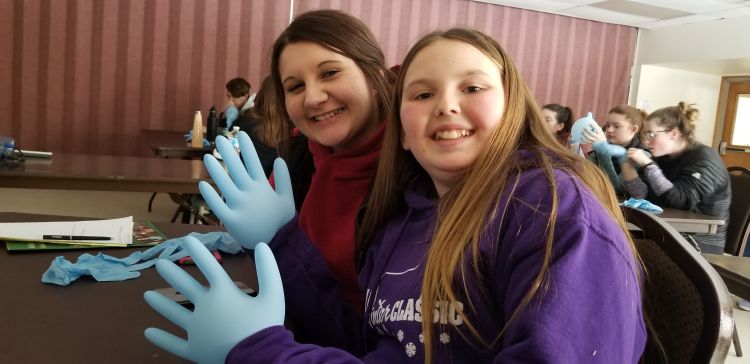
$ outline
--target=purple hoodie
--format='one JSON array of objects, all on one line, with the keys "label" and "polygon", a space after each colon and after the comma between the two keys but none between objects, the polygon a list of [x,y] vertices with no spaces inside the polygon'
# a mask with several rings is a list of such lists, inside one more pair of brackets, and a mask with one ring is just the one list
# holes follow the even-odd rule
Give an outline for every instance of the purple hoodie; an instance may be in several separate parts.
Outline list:
[{"label": "purple hoodie", "polygon": [[[464,289],[456,278],[459,304],[487,344],[481,343],[469,332],[465,321],[448,302],[438,302],[433,309],[438,319],[434,327],[433,362],[477,362],[636,363],[646,343],[646,332],[642,315],[638,268],[624,234],[591,192],[573,177],[561,171],[554,171],[559,199],[553,253],[548,275],[549,281],[519,315],[506,326],[509,317],[522,300],[539,270],[543,255],[551,199],[550,186],[540,169],[523,172],[511,199],[505,194],[479,245],[480,277],[474,275],[470,258],[463,263],[468,276]],[[414,191],[405,193],[407,209],[390,221],[369,247],[359,281],[365,292],[364,322],[350,311],[315,248],[293,225],[285,227],[272,244],[284,280],[287,308],[291,319],[307,330],[317,329],[323,343],[347,350],[296,343],[291,332],[280,326],[270,327],[243,340],[228,355],[227,362],[371,362],[375,363],[424,362],[421,329],[422,307],[419,295],[437,203]],[[495,340],[504,326],[506,330],[500,340]],[[501,225],[502,214],[507,204],[505,220]]]}]

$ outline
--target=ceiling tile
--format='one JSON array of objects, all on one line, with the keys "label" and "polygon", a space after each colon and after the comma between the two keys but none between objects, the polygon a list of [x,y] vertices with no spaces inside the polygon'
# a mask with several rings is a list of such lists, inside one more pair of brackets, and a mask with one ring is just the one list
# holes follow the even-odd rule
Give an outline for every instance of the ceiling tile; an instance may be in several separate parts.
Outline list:
[{"label": "ceiling tile", "polygon": [[691,13],[698,14],[707,12],[724,10],[737,6],[730,3],[717,0],[631,0],[631,1],[645,4],[675,9]]},{"label": "ceiling tile", "polygon": [[545,12],[551,12],[553,13],[559,10],[569,8],[575,6],[563,1],[545,0],[479,0],[483,2],[506,6],[540,11]]},{"label": "ceiling tile", "polygon": [[593,3],[597,3],[602,1],[604,0],[558,0],[572,5],[588,5]]},{"label": "ceiling tile", "polygon": [[655,18],[631,15],[588,6],[581,6],[560,11],[561,14],[582,18],[617,24],[630,25],[658,20]]},{"label": "ceiling tile", "polygon": [[652,29],[670,26],[703,22],[707,21],[711,21],[720,20],[720,18],[714,16],[702,15],[692,15],[694,16],[689,16],[653,22],[638,23],[632,24],[635,26],[639,27],[639,28]]},{"label": "ceiling tile", "polygon": [[646,29],[670,26],[742,16],[750,14],[750,0],[474,0],[476,1],[569,16],[603,22],[641,27]]},{"label": "ceiling tile", "polygon": [[657,6],[655,5],[638,2],[625,0],[608,0],[589,5],[590,6],[607,10],[634,15],[654,18],[659,19],[668,19],[691,15],[694,13],[691,13],[676,9]]},{"label": "ceiling tile", "polygon": [[747,15],[750,15],[750,6],[746,6],[744,7],[735,8],[716,12],[707,13],[706,15],[714,16],[721,18],[729,18]]}]

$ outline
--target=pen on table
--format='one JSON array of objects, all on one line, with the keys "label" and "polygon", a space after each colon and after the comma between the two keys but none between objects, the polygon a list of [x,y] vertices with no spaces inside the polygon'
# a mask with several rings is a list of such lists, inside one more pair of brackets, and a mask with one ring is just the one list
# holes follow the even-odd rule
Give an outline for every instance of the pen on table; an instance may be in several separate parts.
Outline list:
[{"label": "pen on table", "polygon": [[111,238],[106,236],[96,236],[74,235],[43,235],[43,240],[98,240],[96,241],[105,240],[111,240]]}]

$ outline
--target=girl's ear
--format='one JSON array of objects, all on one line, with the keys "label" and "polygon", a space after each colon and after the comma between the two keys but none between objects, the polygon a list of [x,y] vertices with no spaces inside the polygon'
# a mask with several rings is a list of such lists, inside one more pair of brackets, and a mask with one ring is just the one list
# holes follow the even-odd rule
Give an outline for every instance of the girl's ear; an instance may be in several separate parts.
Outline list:
[{"label": "girl's ear", "polygon": [[563,123],[557,123],[555,127],[556,129],[556,131],[562,131],[565,126],[565,124]]},{"label": "girl's ear", "polygon": [[401,129],[400,134],[400,141],[403,148],[403,149],[407,150],[411,150],[410,149],[409,143],[406,140],[404,131],[405,130]]}]

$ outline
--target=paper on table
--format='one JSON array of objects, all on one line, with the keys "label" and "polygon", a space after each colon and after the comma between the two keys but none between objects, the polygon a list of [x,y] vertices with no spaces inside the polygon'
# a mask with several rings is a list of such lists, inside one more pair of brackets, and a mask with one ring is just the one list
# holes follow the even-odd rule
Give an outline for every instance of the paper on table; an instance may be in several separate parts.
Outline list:
[{"label": "paper on table", "polygon": [[[40,241],[73,244],[101,245],[105,246],[110,245],[127,245],[132,244],[133,222],[132,216],[128,217],[104,220],[45,222],[0,223],[0,239],[4,239],[22,241]],[[99,241],[76,240],[72,241],[68,240],[48,240],[42,239],[43,235],[72,235],[95,236],[103,236],[110,237],[111,240]]]}]

